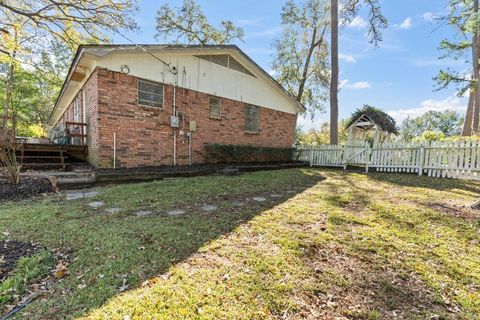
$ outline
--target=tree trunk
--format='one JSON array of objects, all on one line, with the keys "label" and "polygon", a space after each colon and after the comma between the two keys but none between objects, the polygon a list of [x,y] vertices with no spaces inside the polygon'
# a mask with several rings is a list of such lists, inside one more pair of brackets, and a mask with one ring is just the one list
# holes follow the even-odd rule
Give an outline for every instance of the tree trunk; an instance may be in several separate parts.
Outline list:
[{"label": "tree trunk", "polygon": [[300,83],[298,92],[297,97],[297,101],[301,102],[301,100],[303,96],[304,89],[307,78],[308,70],[312,54],[313,54],[315,43],[316,41],[317,27],[314,27],[311,41],[307,56],[305,62],[303,69],[302,75],[302,79]]},{"label": "tree trunk", "polygon": [[479,62],[480,44],[478,16],[479,10],[479,0],[474,0],[474,14],[475,16],[474,21],[474,25],[472,47],[474,80],[476,81],[474,85],[475,89],[475,97],[473,110],[472,115],[472,133],[477,134],[479,129],[480,107],[480,73]]},{"label": "tree trunk", "polygon": [[470,89],[469,97],[468,106],[466,113],[462,132],[462,136],[471,136],[472,134],[472,124],[475,99],[475,94],[473,89]]},{"label": "tree trunk", "polygon": [[8,121],[9,111],[11,107],[12,103],[13,87],[15,68],[14,62],[12,60],[9,65],[9,68],[7,78],[6,88],[5,95],[5,99],[3,111],[3,127],[6,128]]},{"label": "tree trunk", "polygon": [[326,29],[326,26],[324,27],[322,33],[321,31],[320,37],[318,41],[317,40],[318,27],[316,26],[315,26],[312,33],[312,36],[308,52],[303,68],[302,74],[302,78],[300,83],[298,92],[297,97],[297,101],[301,102],[301,101],[303,97],[305,87],[307,79],[308,79],[308,73],[311,61],[315,48],[321,45],[322,45]]},{"label": "tree trunk", "polygon": [[339,76],[338,53],[338,0],[331,0],[331,69],[330,94],[330,144],[338,144],[338,90]]}]

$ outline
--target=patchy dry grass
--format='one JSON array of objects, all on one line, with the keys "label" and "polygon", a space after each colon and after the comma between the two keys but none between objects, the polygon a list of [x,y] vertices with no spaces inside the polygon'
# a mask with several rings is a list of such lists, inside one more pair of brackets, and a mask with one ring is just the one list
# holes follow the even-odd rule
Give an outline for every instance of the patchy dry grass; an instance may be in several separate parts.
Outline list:
[{"label": "patchy dry grass", "polygon": [[[53,318],[130,319],[327,319],[428,319],[434,315],[446,319],[478,319],[480,312],[480,214],[463,207],[478,197],[480,185],[476,183],[390,174],[343,174],[339,171],[294,169],[285,171],[251,173],[237,177],[203,177],[114,187],[101,189],[97,200],[105,201],[108,207],[122,207],[124,212],[111,215],[89,208],[85,199],[68,202],[57,196],[34,202],[0,205],[0,225],[17,240],[33,240],[50,249],[63,248],[72,252],[69,276],[59,282],[42,298],[29,305],[19,317],[30,318]],[[180,217],[168,217],[164,212],[177,207],[186,208],[188,215]],[[198,208],[203,204],[214,204],[220,207],[215,213],[207,215]],[[157,215],[139,218],[130,214],[140,209],[156,211]],[[264,204],[248,200],[259,195],[268,199]],[[242,208],[233,204],[239,201],[246,203]],[[279,193],[280,198],[270,196]]]}]

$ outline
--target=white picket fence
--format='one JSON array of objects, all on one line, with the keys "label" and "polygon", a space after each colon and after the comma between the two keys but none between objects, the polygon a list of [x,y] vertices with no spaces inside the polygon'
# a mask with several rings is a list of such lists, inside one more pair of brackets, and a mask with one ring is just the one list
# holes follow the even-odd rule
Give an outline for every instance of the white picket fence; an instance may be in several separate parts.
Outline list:
[{"label": "white picket fence", "polygon": [[367,143],[362,142],[350,143],[343,145],[301,146],[295,155],[297,160],[309,162],[311,166],[341,167],[345,168],[350,165],[365,166],[367,172],[372,169],[382,172],[399,172],[423,174],[433,177],[480,180],[480,141],[453,141],[440,142],[410,143],[387,143],[372,147]]}]

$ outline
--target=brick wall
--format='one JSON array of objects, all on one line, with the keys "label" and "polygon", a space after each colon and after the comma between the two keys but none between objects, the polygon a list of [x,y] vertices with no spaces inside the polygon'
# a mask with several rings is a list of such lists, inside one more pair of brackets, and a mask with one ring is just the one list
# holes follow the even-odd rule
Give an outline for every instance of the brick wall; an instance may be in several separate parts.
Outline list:
[{"label": "brick wall", "polygon": [[[83,116],[84,112],[84,106],[86,110],[85,119],[88,138],[87,140],[88,148],[88,154],[87,158],[89,162],[95,165],[99,165],[98,144],[98,89],[97,72],[93,72],[89,78],[65,111],[59,120],[58,123],[74,122],[83,122],[84,120]],[[75,115],[74,104],[77,103],[77,115]],[[85,97],[85,103],[82,101]]]},{"label": "brick wall", "polygon": [[[169,165],[173,165],[174,131],[170,126],[170,118],[172,114],[173,96],[173,85],[164,85],[164,109],[140,106],[137,102],[137,77],[97,68],[84,87],[87,92],[87,111],[89,123],[89,161],[100,167],[111,167],[113,163],[113,135],[116,134],[116,152],[117,166],[131,167]],[[209,116],[209,95],[177,87],[176,94],[177,111],[183,115],[181,128],[176,130],[176,140],[177,164],[182,165],[189,164],[188,121],[195,121],[197,130],[192,133],[191,153],[193,163],[204,163],[203,150],[205,143],[242,144],[275,147],[291,147],[294,142],[296,115],[260,107],[258,133],[245,133],[245,118],[244,113],[245,103],[228,99],[222,98],[221,119],[214,119]],[[98,97],[96,93],[95,86],[98,90]]]}]

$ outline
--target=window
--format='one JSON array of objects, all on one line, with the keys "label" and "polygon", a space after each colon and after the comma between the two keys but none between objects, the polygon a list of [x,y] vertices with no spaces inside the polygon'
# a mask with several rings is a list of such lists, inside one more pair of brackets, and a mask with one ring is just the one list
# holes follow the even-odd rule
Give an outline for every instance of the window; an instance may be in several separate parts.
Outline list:
[{"label": "window", "polygon": [[258,132],[259,118],[259,108],[256,106],[253,106],[249,105],[245,107],[245,131],[250,132],[254,132],[254,133]]},{"label": "window", "polygon": [[163,85],[161,84],[143,80],[138,80],[138,104],[145,106],[147,106],[159,108],[163,108]]},{"label": "window", "polygon": [[221,100],[219,97],[215,97],[211,96],[209,101],[210,111],[209,110],[210,117],[215,118],[221,118]]}]

